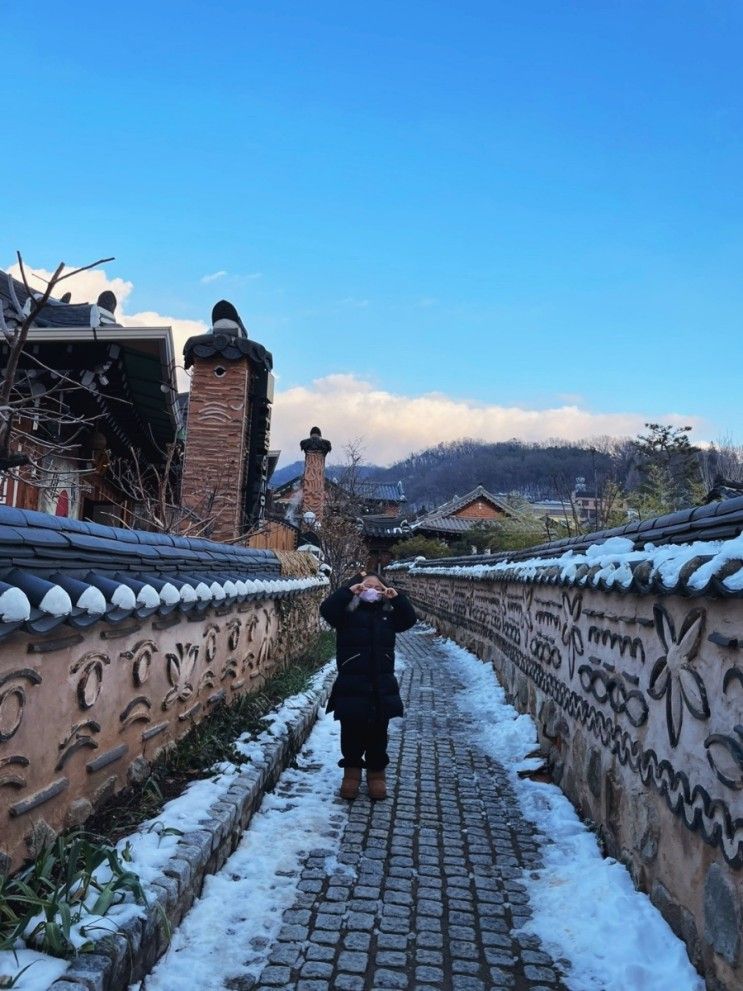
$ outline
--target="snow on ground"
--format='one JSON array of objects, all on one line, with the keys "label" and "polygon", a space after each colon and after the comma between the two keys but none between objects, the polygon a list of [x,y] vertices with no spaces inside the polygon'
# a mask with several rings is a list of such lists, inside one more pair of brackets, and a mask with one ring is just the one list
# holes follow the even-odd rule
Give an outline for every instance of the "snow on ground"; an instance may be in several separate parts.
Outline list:
[{"label": "snow on ground", "polygon": [[[168,951],[145,982],[146,991],[221,991],[228,979],[260,975],[282,924],[282,912],[293,904],[298,892],[302,862],[310,850],[324,849],[328,873],[355,873],[336,862],[345,815],[335,802],[338,784],[339,724],[329,715],[322,715],[297,759],[297,767],[283,773],[279,793],[268,793],[237,848],[220,872],[206,879],[202,894],[174,934]],[[248,942],[244,934],[254,934]]]},{"label": "snow on ground", "polygon": [[18,949],[15,954],[9,951],[0,952],[0,987],[10,986],[2,982],[4,978],[13,978],[21,972],[25,970],[12,986],[15,991],[47,991],[49,985],[62,976],[69,966],[69,961],[57,959],[35,951],[26,949]]},{"label": "snow on ground", "polygon": [[230,788],[236,775],[253,765],[262,765],[265,745],[286,730],[287,725],[310,703],[309,692],[318,690],[335,666],[334,659],[313,676],[306,691],[289,698],[266,717],[268,727],[256,737],[246,734],[237,740],[236,749],[249,759],[249,764],[239,767],[229,762],[223,762],[216,766],[218,773],[213,777],[192,782],[179,796],[165,804],[156,818],[143,823],[135,833],[119,841],[117,848],[121,851],[128,844],[130,860],[128,867],[138,874],[144,885],[155,879],[175,852],[181,833],[201,828],[211,806]]},{"label": "snow on ground", "polygon": [[534,917],[523,931],[536,934],[554,958],[567,958],[573,965],[564,982],[573,991],[703,991],[704,983],[689,962],[684,946],[646,896],[635,890],[627,870],[615,860],[602,857],[595,838],[578,817],[571,803],[556,786],[518,778],[517,770],[534,768],[534,759],[525,757],[537,746],[536,726],[528,715],[519,714],[507,701],[493,669],[451,641],[441,640],[467,687],[456,696],[456,704],[471,718],[484,750],[507,769],[524,817],[537,827],[544,868],[523,875]]}]

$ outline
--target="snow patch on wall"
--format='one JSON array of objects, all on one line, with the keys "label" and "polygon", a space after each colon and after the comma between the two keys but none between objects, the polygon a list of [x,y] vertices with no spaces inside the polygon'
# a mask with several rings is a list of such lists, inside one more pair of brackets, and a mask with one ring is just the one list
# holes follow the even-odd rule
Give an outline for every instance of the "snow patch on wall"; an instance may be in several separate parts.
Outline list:
[{"label": "snow patch on wall", "polygon": [[133,591],[128,587],[124,585],[119,585],[113,594],[111,600],[113,605],[124,610],[133,610],[136,606],[136,598]]},{"label": "snow patch on wall", "polygon": [[150,585],[144,585],[139,591],[137,595],[137,603],[140,607],[147,608],[158,608],[161,602],[159,593]]},{"label": "snow patch on wall", "polygon": [[106,610],[106,601],[104,596],[101,591],[93,586],[89,586],[80,596],[77,601],[76,606],[91,615],[102,615]]},{"label": "snow patch on wall", "polygon": [[[543,556],[518,560],[504,560],[489,564],[484,563],[419,567],[420,561],[411,563],[399,562],[388,567],[387,571],[404,570],[423,575],[467,578],[474,580],[500,577],[524,581],[537,579],[544,570],[558,568],[560,579],[584,585],[605,585],[627,588],[632,584],[633,566],[649,562],[652,576],[657,573],[665,587],[672,588],[678,583],[682,569],[696,558],[709,558],[697,567],[688,579],[690,588],[702,591],[718,573],[732,561],[743,561],[743,535],[724,541],[698,541],[687,544],[666,544],[659,546],[649,543],[640,549],[635,549],[631,539],[617,537],[592,545],[586,551],[568,551],[558,556]],[[743,568],[723,580],[723,585],[731,591],[743,589]],[[578,571],[583,565],[593,569],[591,575],[579,575]]]},{"label": "snow patch on wall", "polygon": [[31,610],[30,602],[24,593],[19,589],[10,587],[0,594],[0,616],[3,622],[9,623],[25,621],[29,619]]},{"label": "snow patch on wall", "polygon": [[58,617],[69,615],[72,610],[72,602],[67,592],[58,585],[55,585],[46,592],[39,605],[41,611],[53,616]]}]

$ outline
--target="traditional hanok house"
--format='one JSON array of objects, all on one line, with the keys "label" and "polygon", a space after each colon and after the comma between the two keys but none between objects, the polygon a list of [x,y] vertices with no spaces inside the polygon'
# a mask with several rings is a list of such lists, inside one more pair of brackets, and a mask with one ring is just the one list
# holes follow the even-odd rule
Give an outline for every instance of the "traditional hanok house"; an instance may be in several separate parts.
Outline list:
[{"label": "traditional hanok house", "polygon": [[571,532],[572,518],[569,505],[559,500],[545,499],[526,502],[523,506],[523,511],[528,517],[532,517],[540,531],[544,540],[548,541],[569,536]]},{"label": "traditional hanok house", "polygon": [[358,488],[363,501],[362,513],[360,518],[363,538],[368,551],[367,570],[378,571],[388,565],[392,559],[391,547],[411,533],[405,508],[406,500],[402,482],[392,483],[377,482],[369,480],[361,482]]},{"label": "traditional hanok house", "polygon": [[[407,500],[401,483],[385,483],[366,479],[349,482],[342,475],[332,469],[324,469],[324,483],[325,501],[332,501],[339,488],[353,504],[360,517],[383,517],[387,519],[400,519],[401,511]],[[304,469],[272,490],[271,497],[272,512],[290,521],[299,522],[306,511],[311,511],[312,495],[308,500],[304,493],[308,488],[306,478],[307,463]],[[309,491],[314,491],[316,485],[314,481]]]},{"label": "traditional hanok house", "polygon": [[391,551],[392,546],[411,535],[411,528],[406,518],[400,516],[396,517],[385,515],[371,515],[362,517],[362,534],[368,552],[367,565],[367,571],[379,571],[388,565],[393,559]]},{"label": "traditional hanok house", "polygon": [[[95,304],[75,304],[51,298],[34,320],[14,378],[14,393],[24,409],[14,422],[13,443],[0,467],[0,502],[84,520],[149,529],[157,526],[142,513],[142,505],[126,480],[148,471],[149,486],[159,470],[163,478],[168,449],[178,440],[183,446],[183,462],[176,461],[172,481],[173,514],[182,513],[184,525],[193,519],[203,521],[205,529],[195,535],[242,543],[265,515],[267,483],[280,452],[270,452],[270,414],[273,395],[272,354],[249,338],[235,307],[223,300],[214,306],[210,332],[188,339],[184,348],[184,367],[193,369],[190,394],[178,396],[172,333],[170,327],[124,327],[117,324],[115,294],[105,291]],[[30,312],[31,299],[23,284],[0,272],[0,381],[6,366],[15,330]]]},{"label": "traditional hanok house", "polygon": [[[29,332],[13,381],[13,396],[18,412],[0,470],[0,504],[103,523],[132,522],[134,507],[108,470],[112,460],[129,458],[133,447],[147,463],[160,463],[178,428],[173,340],[170,327],[122,327],[116,322],[116,296],[105,291],[95,303],[76,304],[51,298],[37,316]],[[0,271],[0,380],[4,379],[15,331],[31,311],[32,301],[23,283]]]},{"label": "traditional hanok house", "polygon": [[464,496],[457,496],[417,519],[411,525],[411,530],[424,536],[436,539],[450,545],[462,539],[465,534],[476,526],[499,522],[508,518],[518,518],[519,514],[508,503],[504,497],[489,492],[481,484]]},{"label": "traditional hanok house", "polygon": [[355,472],[345,476],[342,470],[326,468],[325,459],[333,447],[317,427],[313,427],[309,436],[299,443],[305,457],[303,470],[271,491],[269,519],[277,525],[296,527],[298,541],[319,542],[318,534],[328,505],[352,515],[357,522],[368,551],[367,569],[375,569],[388,563],[391,558],[389,548],[408,532],[403,510],[407,500],[401,482],[390,483],[358,478]]}]

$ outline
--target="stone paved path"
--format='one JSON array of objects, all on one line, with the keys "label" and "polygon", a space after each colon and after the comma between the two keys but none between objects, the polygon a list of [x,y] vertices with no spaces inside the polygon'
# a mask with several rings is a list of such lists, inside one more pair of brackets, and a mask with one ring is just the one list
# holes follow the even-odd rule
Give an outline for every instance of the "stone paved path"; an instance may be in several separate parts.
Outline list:
[{"label": "stone paved path", "polygon": [[284,988],[299,991],[367,991],[374,989],[418,989],[430,991],[564,991],[553,962],[532,936],[516,939],[510,934],[529,917],[528,897],[519,881],[522,869],[537,864],[537,849],[501,768],[477,749],[476,734],[458,711],[454,699],[460,684],[430,633],[414,631],[398,639],[405,666],[401,679],[407,717],[392,722],[388,801],[371,805],[365,793],[352,804],[337,802],[348,811],[337,872],[327,876],[327,850],[311,850],[305,862],[296,903],[284,915],[282,928],[258,983],[228,983],[227,988]]}]

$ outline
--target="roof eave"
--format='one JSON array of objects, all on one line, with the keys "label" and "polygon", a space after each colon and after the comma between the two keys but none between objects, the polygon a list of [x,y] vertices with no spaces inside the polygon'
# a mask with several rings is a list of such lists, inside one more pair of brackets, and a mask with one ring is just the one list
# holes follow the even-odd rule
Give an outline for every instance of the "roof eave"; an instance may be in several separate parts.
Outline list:
[{"label": "roof eave", "polygon": [[170,387],[168,398],[168,404],[174,428],[178,428],[179,422],[175,351],[171,326],[131,327],[105,325],[95,328],[90,327],[68,328],[31,328],[28,335],[28,341],[48,341],[53,342],[76,341],[86,341],[120,343],[126,344],[135,341],[155,340],[160,342],[164,348],[161,357]]}]

